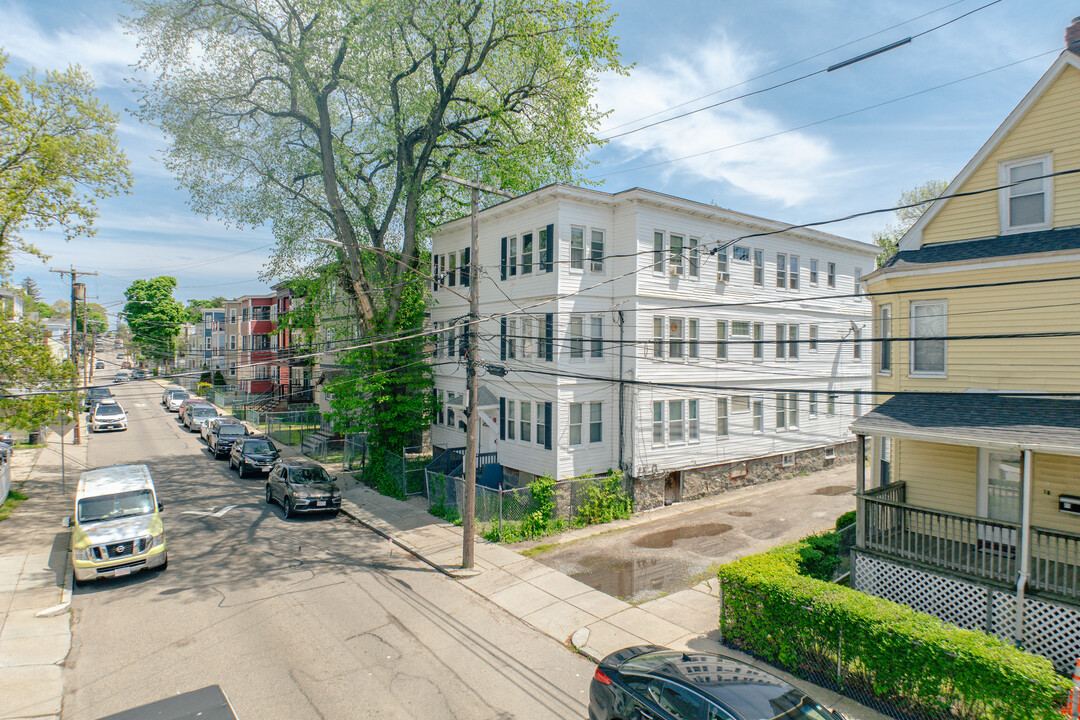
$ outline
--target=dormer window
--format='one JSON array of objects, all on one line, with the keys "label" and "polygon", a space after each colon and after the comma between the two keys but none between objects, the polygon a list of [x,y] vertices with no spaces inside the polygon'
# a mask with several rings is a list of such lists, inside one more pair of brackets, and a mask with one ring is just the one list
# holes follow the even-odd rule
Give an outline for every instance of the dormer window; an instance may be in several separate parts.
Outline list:
[{"label": "dormer window", "polygon": [[1005,233],[1036,230],[1050,228],[1052,215],[1052,184],[1050,178],[1042,177],[1052,173],[1051,158],[1049,154],[1042,156],[1034,157],[1001,164],[999,168],[999,180],[1001,185],[1009,185],[1000,191],[1001,232]]}]

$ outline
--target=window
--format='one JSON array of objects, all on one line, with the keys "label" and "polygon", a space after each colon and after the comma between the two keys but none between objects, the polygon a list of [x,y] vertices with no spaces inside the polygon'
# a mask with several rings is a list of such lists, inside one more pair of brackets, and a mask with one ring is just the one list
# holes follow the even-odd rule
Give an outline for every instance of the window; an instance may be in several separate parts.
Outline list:
[{"label": "window", "polygon": [[788,394],[787,407],[788,414],[787,423],[787,427],[790,429],[794,429],[798,428],[798,393],[793,392]]},{"label": "window", "polygon": [[716,432],[718,437],[728,436],[729,430],[729,405],[728,398],[717,398],[717,425]]},{"label": "window", "polygon": [[444,397],[445,393],[441,390],[435,390],[437,405],[437,417],[436,415],[437,424],[444,424],[444,410],[445,404]]},{"label": "window", "polygon": [[852,348],[854,360],[862,360],[862,343],[861,341],[862,331],[860,327],[853,327],[853,341]]},{"label": "window", "polygon": [[878,336],[881,340],[879,346],[879,370],[886,373],[891,371],[891,344],[888,339],[891,332],[891,305],[884,305],[879,308],[879,319]]},{"label": "window", "polygon": [[764,432],[763,416],[764,414],[764,401],[759,398],[755,398],[752,402],[752,425],[754,433],[760,433]]},{"label": "window", "polygon": [[731,332],[732,336],[749,338],[751,334],[750,331],[750,323],[745,321],[732,321],[731,326]]},{"label": "window", "polygon": [[717,321],[716,332],[717,336],[716,347],[716,358],[719,360],[727,360],[727,321]]},{"label": "window", "polygon": [[570,355],[571,359],[581,359],[584,357],[583,318],[579,315],[575,315],[570,317],[569,330],[569,335]]},{"label": "window", "polygon": [[796,324],[790,324],[788,327],[788,357],[791,359],[799,359],[799,326]]},{"label": "window", "polygon": [[537,402],[536,405],[536,443],[542,445],[546,445],[547,433],[551,430],[546,426],[547,416],[544,403]]},{"label": "window", "polygon": [[854,286],[853,293],[856,297],[861,295],[861,286],[860,279],[862,275],[862,271],[860,267],[855,267],[853,271],[854,273],[853,278],[854,282]]},{"label": "window", "polygon": [[786,406],[787,394],[781,393],[776,395],[776,426],[777,430],[782,430],[786,428],[787,416]]},{"label": "window", "polygon": [[591,233],[590,258],[590,269],[594,272],[603,272],[604,243],[604,232],[600,230],[593,230]]},{"label": "window", "polygon": [[696,319],[688,319],[687,323],[688,337],[688,357],[692,359],[699,359],[699,321]]},{"label": "window", "polygon": [[682,318],[668,318],[668,330],[669,352],[670,357],[680,359],[684,358],[684,322]]},{"label": "window", "polygon": [[440,332],[440,322],[433,322],[432,325],[434,333],[434,357],[437,359],[441,358],[442,354],[442,341],[439,336]]},{"label": "window", "polygon": [[877,440],[879,447],[879,477],[878,486],[890,484],[891,456],[891,440],[880,436]]},{"label": "window", "polygon": [[517,264],[517,236],[508,238],[508,268],[510,276],[516,276],[518,267]]},{"label": "window", "polygon": [[775,346],[777,359],[782,359],[786,358],[787,341],[786,340],[786,332],[787,326],[784,324],[776,324],[776,337]]},{"label": "window", "polygon": [[522,401],[520,404],[520,440],[524,442],[531,442],[532,428],[532,403],[528,401]]},{"label": "window", "polygon": [[810,259],[809,264],[809,281],[812,286],[818,286],[818,261],[815,259]]},{"label": "window", "polygon": [[782,253],[777,253],[776,260],[776,287],[782,289],[787,287],[787,255]]},{"label": "window", "polygon": [[795,464],[795,454],[782,454],[782,467],[793,467]]},{"label": "window", "polygon": [[855,390],[853,393],[853,416],[857,418],[861,415],[861,403],[862,405],[861,396],[861,390]]},{"label": "window", "polygon": [[[445,283],[446,279],[445,277],[447,272],[447,256],[444,254],[439,256],[440,272],[439,271],[440,279],[440,283]],[[280,312],[284,310],[278,311]]]},{"label": "window", "polygon": [[457,394],[447,391],[447,413],[446,417],[447,421],[446,425],[452,428],[457,428],[454,407],[459,403]]},{"label": "window", "polygon": [[536,338],[534,334],[534,327],[532,319],[522,319],[521,348],[522,348],[521,357],[525,359],[535,356]]},{"label": "window", "polygon": [[[945,339],[911,340],[911,365],[910,374],[944,375],[946,368],[946,354]],[[935,301],[931,302],[912,302],[910,314],[911,333],[912,337],[941,337],[945,335],[945,311],[946,305],[944,301]]]},{"label": "window", "polygon": [[602,442],[602,402],[591,402],[590,406],[589,443],[598,443]]},{"label": "window", "polygon": [[446,340],[446,349],[445,353],[447,357],[453,357],[455,344],[455,329],[451,327],[450,329],[444,332]]},{"label": "window", "polygon": [[[735,245],[733,248],[733,260],[744,262],[749,262],[750,258],[750,251],[748,247]],[[726,254],[726,247],[725,249],[725,256]]]},{"label": "window", "polygon": [[827,415],[831,416],[835,415],[836,408],[837,394],[831,392],[827,394],[827,404],[826,411]]},{"label": "window", "polygon": [[716,252],[717,264],[717,282],[729,282],[728,253],[726,247],[719,247]]},{"label": "window", "polygon": [[1052,213],[1052,187],[1050,178],[1034,179],[1052,172],[1050,155],[1039,158],[1031,158],[998,166],[1000,185],[1011,185],[1002,189],[999,196],[1002,232],[1049,227]]},{"label": "window", "polygon": [[506,404],[506,423],[505,421],[507,439],[511,440],[515,440],[515,434],[516,414],[515,409],[516,401],[512,400],[508,400]]},{"label": "window", "polygon": [[683,252],[684,248],[682,236],[674,235],[669,235],[669,246],[670,264],[674,274],[683,274]]},{"label": "window", "polygon": [[230,335],[229,349],[231,350],[235,350],[236,348],[236,335]]},{"label": "window", "polygon": [[584,269],[584,229],[577,227],[571,227],[570,256],[570,265],[571,269]]},{"label": "window", "polygon": [[699,419],[698,415],[699,401],[695,399],[687,400],[687,440],[690,442],[697,442],[699,439]]},{"label": "window", "polygon": [[532,273],[533,255],[533,237],[532,233],[524,233],[522,236],[522,275]]},{"label": "window", "polygon": [[818,415],[818,393],[814,391],[808,392],[808,413],[812,418]]},{"label": "window", "polygon": [[519,340],[517,333],[517,321],[514,317],[507,320],[507,350],[506,355],[507,359],[516,359],[516,350]]},{"label": "window", "polygon": [[688,243],[689,271],[690,277],[699,278],[699,256],[698,239],[694,238],[689,238]]},{"label": "window", "polygon": [[569,406],[569,444],[572,446],[582,444],[582,403],[571,403]]},{"label": "window", "polygon": [[763,360],[764,346],[764,327],[763,323],[753,323],[753,360]]},{"label": "window", "polygon": [[661,316],[654,316],[653,327],[653,351],[656,358],[662,358],[664,355],[664,318]]},{"label": "window", "polygon": [[753,272],[754,286],[764,286],[764,257],[763,250],[755,249],[753,252]]},{"label": "window", "polygon": [[791,256],[788,261],[789,273],[789,289],[798,290],[800,286],[799,284],[800,280],[799,275],[800,270],[799,263],[799,258],[796,256]]},{"label": "window", "polygon": [[750,396],[744,395],[737,395],[730,398],[731,413],[746,413],[750,411],[751,402],[750,401]]},{"label": "window", "polygon": [[457,253],[451,253],[448,257],[449,266],[448,266],[447,285],[451,287],[456,286],[457,274]]},{"label": "window", "polygon": [[653,272],[664,273],[665,251],[665,240],[664,233],[657,231],[654,235],[653,264]]},{"label": "window", "polygon": [[590,331],[591,340],[590,357],[595,359],[603,357],[603,316],[594,316],[590,318],[591,324],[591,333]]},{"label": "window", "polygon": [[668,400],[668,436],[669,442],[684,442],[683,400]]},{"label": "window", "polygon": [[551,271],[552,267],[547,264],[549,244],[552,240],[548,235],[546,228],[538,231],[538,246],[537,250],[538,260],[537,264],[538,268],[537,272],[546,272]]},{"label": "window", "polygon": [[828,287],[832,288],[836,288],[836,264],[833,262],[829,262],[827,265],[827,283]]},{"label": "window", "polygon": [[665,435],[664,432],[664,401],[653,401],[653,444],[663,444]]}]

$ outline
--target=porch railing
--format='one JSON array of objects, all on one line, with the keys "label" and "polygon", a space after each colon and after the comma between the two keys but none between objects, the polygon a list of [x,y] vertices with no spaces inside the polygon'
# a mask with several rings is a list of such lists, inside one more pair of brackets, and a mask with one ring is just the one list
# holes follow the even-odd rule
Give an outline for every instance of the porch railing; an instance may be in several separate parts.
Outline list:
[{"label": "porch railing", "polygon": [[[1020,525],[913,506],[905,503],[906,489],[903,483],[895,483],[863,493],[863,509],[859,522],[863,525],[863,548],[894,557],[935,567],[974,579],[998,582],[1009,585],[1015,584],[1019,569]],[[1071,598],[1080,598],[1080,535],[1032,527],[1029,588],[1051,592]]]}]

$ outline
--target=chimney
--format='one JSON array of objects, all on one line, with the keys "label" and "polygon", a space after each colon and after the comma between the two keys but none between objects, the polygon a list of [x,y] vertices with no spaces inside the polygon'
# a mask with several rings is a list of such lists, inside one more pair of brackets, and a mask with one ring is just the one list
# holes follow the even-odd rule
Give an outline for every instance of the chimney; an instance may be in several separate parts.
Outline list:
[{"label": "chimney", "polygon": [[1073,19],[1071,26],[1066,29],[1065,40],[1067,49],[1075,54],[1080,55],[1080,17]]}]

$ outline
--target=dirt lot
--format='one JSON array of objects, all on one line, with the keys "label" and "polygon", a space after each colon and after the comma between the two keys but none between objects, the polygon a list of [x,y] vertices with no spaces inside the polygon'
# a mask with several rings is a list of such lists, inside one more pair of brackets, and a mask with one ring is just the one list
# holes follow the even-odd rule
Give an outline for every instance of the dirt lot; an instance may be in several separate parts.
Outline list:
[{"label": "dirt lot", "polygon": [[691,587],[712,574],[709,568],[832,528],[838,515],[855,508],[853,463],[807,475],[733,491],[722,495],[654,510],[625,521],[568,532],[539,542],[520,543],[511,547],[519,551],[553,545],[534,558],[603,592],[636,603]]}]

